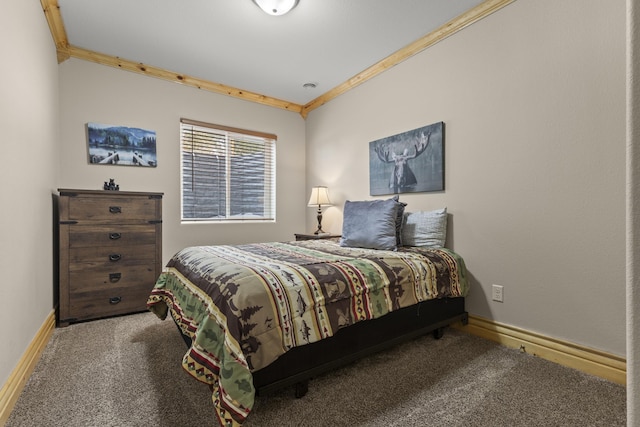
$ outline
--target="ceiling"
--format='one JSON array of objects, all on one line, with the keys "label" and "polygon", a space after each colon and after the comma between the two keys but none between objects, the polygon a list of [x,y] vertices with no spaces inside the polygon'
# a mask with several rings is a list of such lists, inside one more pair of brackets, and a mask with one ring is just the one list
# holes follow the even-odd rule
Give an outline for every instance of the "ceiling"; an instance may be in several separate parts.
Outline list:
[{"label": "ceiling", "polygon": [[[301,0],[295,9],[283,16],[272,16],[265,13],[249,0],[41,0],[58,50],[59,61],[75,57],[135,71],[299,112],[304,116],[312,109],[503,6],[513,0]],[[309,82],[316,87],[303,87]]]}]

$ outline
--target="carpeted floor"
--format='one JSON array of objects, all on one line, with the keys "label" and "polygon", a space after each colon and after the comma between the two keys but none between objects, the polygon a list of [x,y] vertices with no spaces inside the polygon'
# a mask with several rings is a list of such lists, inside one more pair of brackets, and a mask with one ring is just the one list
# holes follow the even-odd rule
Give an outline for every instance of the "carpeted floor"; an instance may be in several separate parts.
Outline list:
[{"label": "carpeted floor", "polygon": [[[244,427],[325,426],[492,426],[608,426],[625,426],[625,388],[455,330],[447,329],[442,339],[435,340],[429,335],[311,380],[308,393],[303,399],[295,399],[292,388],[258,399]],[[145,313],[79,324],[56,330],[42,357],[8,420],[7,427],[54,426],[216,426],[208,386],[197,382],[182,370],[180,362],[186,348],[171,320],[161,321],[152,314]]]}]

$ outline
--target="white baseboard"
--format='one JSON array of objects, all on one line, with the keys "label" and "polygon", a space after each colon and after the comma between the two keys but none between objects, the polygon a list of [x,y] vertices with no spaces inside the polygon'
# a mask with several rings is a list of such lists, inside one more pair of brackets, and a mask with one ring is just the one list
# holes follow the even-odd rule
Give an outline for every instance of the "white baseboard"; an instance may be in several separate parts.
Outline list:
[{"label": "white baseboard", "polygon": [[600,377],[621,385],[626,385],[626,359],[615,355],[542,335],[480,317],[470,315],[468,326],[451,325],[455,328],[483,338],[497,342],[505,346],[518,349],[522,351],[589,374]]},{"label": "white baseboard", "polygon": [[0,427],[5,424],[28,379],[35,367],[55,328],[55,312],[53,309],[47,317],[23,355],[5,383],[0,391]]}]

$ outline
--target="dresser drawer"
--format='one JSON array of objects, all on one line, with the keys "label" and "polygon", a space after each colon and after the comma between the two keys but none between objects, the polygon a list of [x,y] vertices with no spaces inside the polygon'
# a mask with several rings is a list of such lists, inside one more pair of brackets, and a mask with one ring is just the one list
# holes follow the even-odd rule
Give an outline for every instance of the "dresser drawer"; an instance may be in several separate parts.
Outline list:
[{"label": "dresser drawer", "polygon": [[130,197],[108,196],[94,197],[86,196],[68,197],[68,217],[64,220],[72,220],[81,221],[85,220],[102,221],[111,221],[118,222],[152,220],[158,219],[157,208],[158,204],[156,199],[140,197]]},{"label": "dresser drawer", "polygon": [[109,316],[146,310],[146,302],[152,287],[146,288],[133,288],[121,287],[107,290],[93,291],[81,294],[76,294],[71,298],[70,303],[69,318],[76,320],[81,320],[99,317]]},{"label": "dresser drawer", "polygon": [[96,247],[74,247],[69,250],[69,262],[72,264],[81,263],[100,264],[117,268],[120,264],[133,262],[137,263],[152,262],[156,257],[156,248],[154,244],[146,245],[130,245],[126,246],[122,245],[108,245]]},{"label": "dresser drawer", "polygon": [[153,263],[148,263],[144,266],[139,263],[128,263],[124,262],[119,265],[78,263],[69,265],[69,294],[74,296],[81,293],[125,287],[132,288],[143,288],[150,292],[154,285],[159,272],[157,272]]},{"label": "dresser drawer", "polygon": [[68,234],[69,238],[69,248],[80,248],[97,246],[116,247],[120,247],[130,245],[146,245],[150,244],[155,245],[157,234],[156,226],[152,224],[146,225],[115,225],[98,225],[94,226],[84,225],[70,225]]}]

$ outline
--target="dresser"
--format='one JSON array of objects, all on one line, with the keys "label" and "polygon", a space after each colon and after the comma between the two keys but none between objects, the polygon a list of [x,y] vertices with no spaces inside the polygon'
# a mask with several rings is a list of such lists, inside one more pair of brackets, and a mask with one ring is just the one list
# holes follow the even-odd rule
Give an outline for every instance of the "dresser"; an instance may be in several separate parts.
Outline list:
[{"label": "dresser", "polygon": [[70,323],[146,310],[146,300],[162,269],[162,193],[89,190],[59,189],[56,197],[58,209],[57,216],[58,275],[57,298],[57,322],[59,326],[66,326]]}]

